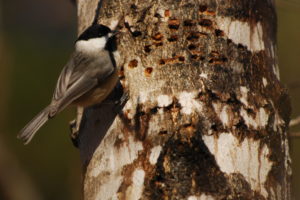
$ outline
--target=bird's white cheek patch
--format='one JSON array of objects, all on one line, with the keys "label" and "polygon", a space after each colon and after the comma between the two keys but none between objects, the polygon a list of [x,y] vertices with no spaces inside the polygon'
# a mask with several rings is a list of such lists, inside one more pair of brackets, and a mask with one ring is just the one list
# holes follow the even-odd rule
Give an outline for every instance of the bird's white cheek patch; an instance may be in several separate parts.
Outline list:
[{"label": "bird's white cheek patch", "polygon": [[102,38],[94,38],[87,40],[83,40],[77,41],[75,46],[77,51],[84,52],[82,53],[87,53],[97,51],[104,49],[105,45],[106,45],[107,39],[104,37],[100,37]]}]

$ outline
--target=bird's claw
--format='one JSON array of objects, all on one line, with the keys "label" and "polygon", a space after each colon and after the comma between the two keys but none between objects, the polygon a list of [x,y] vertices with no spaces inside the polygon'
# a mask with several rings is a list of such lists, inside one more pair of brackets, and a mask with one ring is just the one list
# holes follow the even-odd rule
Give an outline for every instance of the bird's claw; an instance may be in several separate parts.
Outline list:
[{"label": "bird's claw", "polygon": [[71,134],[70,132],[70,137],[73,144],[77,149],[78,147],[78,141],[79,127],[77,123],[77,120],[75,119],[69,122],[69,123]]}]

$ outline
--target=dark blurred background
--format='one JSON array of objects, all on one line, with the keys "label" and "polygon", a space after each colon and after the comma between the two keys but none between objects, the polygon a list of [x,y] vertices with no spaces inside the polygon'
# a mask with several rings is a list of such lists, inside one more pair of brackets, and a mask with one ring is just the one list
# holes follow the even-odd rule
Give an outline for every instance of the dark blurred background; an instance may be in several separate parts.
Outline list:
[{"label": "dark blurred background", "polygon": [[[59,115],[40,130],[38,136],[27,146],[23,146],[20,141],[16,139],[16,134],[27,122],[47,104],[51,98],[57,77],[72,51],[76,37],[76,9],[70,0],[1,0],[0,6],[0,133],[0,200],[35,200],[39,199],[48,200],[81,200],[81,171],[78,151],[72,145],[68,135],[69,131],[68,123],[75,115],[74,111],[68,110]],[[278,22],[278,45],[281,80],[289,88],[293,107],[293,118],[300,115],[300,4],[300,0],[277,0]],[[298,188],[300,184],[300,138],[291,138],[291,152],[293,163],[293,185],[295,198],[300,200],[300,192]],[[300,125],[291,128],[291,132],[300,132]]]},{"label": "dark blurred background", "polygon": [[[282,83],[288,88],[291,99],[292,107],[292,119],[300,116],[300,0],[276,0],[278,20],[278,51],[280,74]],[[300,130],[300,125],[298,124],[297,126],[291,127],[290,132],[299,134],[299,136],[290,138],[291,153],[293,173],[293,178],[292,182],[293,194],[295,200],[299,200],[300,198]]]},{"label": "dark blurred background", "polygon": [[[70,133],[68,123],[75,116],[73,110],[68,110],[57,116],[56,120],[52,120],[41,129],[36,139],[28,146],[22,145],[20,141],[16,139],[16,134],[30,119],[49,103],[58,75],[73,49],[76,36],[76,7],[72,5],[71,0],[0,0],[0,46],[0,88],[1,92],[0,103],[0,155],[7,157],[0,167],[0,200],[21,200],[25,199],[32,200],[39,199],[56,200],[81,199],[81,171],[78,151],[72,145],[68,135]],[[1,152],[4,147],[8,154],[2,155]],[[27,190],[22,189],[27,186]]]}]

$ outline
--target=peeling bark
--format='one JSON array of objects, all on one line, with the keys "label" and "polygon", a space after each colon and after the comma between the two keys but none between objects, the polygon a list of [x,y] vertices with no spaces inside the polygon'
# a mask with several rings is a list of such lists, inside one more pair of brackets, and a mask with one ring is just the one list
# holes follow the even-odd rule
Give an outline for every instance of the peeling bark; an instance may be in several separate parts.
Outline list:
[{"label": "peeling bark", "polygon": [[186,199],[190,200],[221,199],[271,199],[286,200],[290,199],[290,181],[291,171],[287,133],[290,114],[290,104],[287,92],[280,82],[276,52],[276,15],[273,0],[219,0],[185,1],[169,0],[161,1],[103,0],[102,8],[97,0],[86,1],[78,0],[79,33],[94,22],[110,25],[121,19],[122,33],[119,38],[120,66],[120,80],[125,90],[129,92],[130,98],[124,107],[115,108],[112,102],[120,98],[122,92],[116,90],[105,103],[85,110],[78,141],[84,169],[84,196],[85,200],[128,199]]}]

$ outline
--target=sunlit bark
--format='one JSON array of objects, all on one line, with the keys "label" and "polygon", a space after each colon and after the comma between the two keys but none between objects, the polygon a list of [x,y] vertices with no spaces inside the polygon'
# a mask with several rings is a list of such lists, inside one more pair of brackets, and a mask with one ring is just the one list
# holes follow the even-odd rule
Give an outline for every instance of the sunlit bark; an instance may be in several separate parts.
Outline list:
[{"label": "sunlit bark", "polygon": [[[280,83],[276,52],[276,16],[273,1],[242,0],[238,1],[225,0],[179,1],[172,0],[156,1],[103,0],[102,8],[97,0],[86,1],[78,0],[79,33],[95,20],[106,25],[110,25],[121,19],[122,32],[119,36],[119,52],[121,56],[121,63],[120,79],[125,90],[129,92],[130,98],[122,110],[117,115],[110,99],[105,104],[86,109],[78,140],[84,169],[84,196],[86,200],[127,199],[186,199],[190,200],[221,199],[290,199],[290,178],[291,172],[287,132],[290,113],[290,105],[287,93]],[[118,95],[114,94],[111,99],[118,100]]]}]

